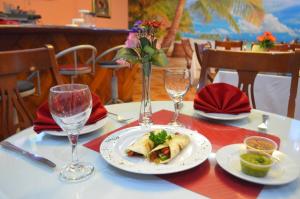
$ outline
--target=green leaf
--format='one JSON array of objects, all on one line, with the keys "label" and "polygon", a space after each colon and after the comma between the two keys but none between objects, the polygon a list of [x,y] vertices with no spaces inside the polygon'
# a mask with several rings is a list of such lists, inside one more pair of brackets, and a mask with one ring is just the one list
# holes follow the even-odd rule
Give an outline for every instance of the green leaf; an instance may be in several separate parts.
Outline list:
[{"label": "green leaf", "polygon": [[151,46],[151,42],[145,37],[141,37],[140,40],[140,42],[142,49],[146,46]]},{"label": "green leaf", "polygon": [[155,147],[161,144],[164,144],[166,141],[168,135],[166,131],[164,130],[157,130],[150,132],[149,138],[152,142],[153,141]]},{"label": "green leaf", "polygon": [[156,52],[158,53],[155,53],[152,57],[152,64],[156,65],[157,66],[166,66],[168,64],[168,60],[167,57],[162,49],[161,49]]},{"label": "green leaf", "polygon": [[137,53],[137,52],[130,48],[121,48],[117,53],[113,60],[123,59],[131,63],[131,64],[135,64],[139,62],[139,57]]},{"label": "green leaf", "polygon": [[154,39],[152,43],[152,47],[155,48],[156,48],[157,44],[157,39]]},{"label": "green leaf", "polygon": [[151,47],[152,46],[146,45],[143,49],[143,51],[149,55],[149,56],[153,56],[156,52],[156,50]]}]

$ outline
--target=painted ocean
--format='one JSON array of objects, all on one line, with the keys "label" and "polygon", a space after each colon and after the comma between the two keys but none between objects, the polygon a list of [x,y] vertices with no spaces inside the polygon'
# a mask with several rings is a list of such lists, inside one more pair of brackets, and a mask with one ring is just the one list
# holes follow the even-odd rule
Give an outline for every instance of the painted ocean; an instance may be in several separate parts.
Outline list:
[{"label": "painted ocean", "polygon": [[[300,0],[264,0],[265,14],[263,21],[261,26],[257,27],[238,17],[234,17],[238,24],[240,29],[240,33],[235,32],[229,25],[226,21],[216,16],[214,17],[212,22],[207,24],[201,22],[201,18],[196,16],[198,15],[192,14],[194,26],[194,32],[182,33],[182,37],[188,37],[198,39],[222,39],[228,37],[233,40],[256,41],[257,36],[261,34],[266,31],[272,32],[276,37],[278,42],[290,42],[295,39],[300,39]],[[195,0],[189,0],[188,3],[193,1]]]}]

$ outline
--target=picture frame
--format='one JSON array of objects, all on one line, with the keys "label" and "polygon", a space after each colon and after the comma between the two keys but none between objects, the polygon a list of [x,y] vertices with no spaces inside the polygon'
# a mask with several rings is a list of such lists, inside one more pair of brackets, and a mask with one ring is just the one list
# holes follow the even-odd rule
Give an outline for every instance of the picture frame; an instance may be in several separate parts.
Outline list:
[{"label": "picture frame", "polygon": [[95,16],[98,17],[110,18],[111,17],[110,14],[110,0],[92,0],[92,10]]}]

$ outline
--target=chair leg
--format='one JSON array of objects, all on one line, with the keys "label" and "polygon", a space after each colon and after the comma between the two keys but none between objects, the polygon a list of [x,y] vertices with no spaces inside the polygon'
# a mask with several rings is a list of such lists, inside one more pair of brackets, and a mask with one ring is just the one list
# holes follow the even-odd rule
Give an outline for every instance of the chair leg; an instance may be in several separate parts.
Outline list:
[{"label": "chair leg", "polygon": [[75,84],[74,83],[75,76],[71,76],[71,84]]},{"label": "chair leg", "polygon": [[113,70],[112,72],[111,87],[111,97],[113,102],[115,102],[118,98],[118,79],[116,75],[116,70]]},{"label": "chair leg", "polygon": [[111,87],[111,99],[105,104],[112,104],[123,103],[123,101],[118,98],[118,78],[116,74],[116,70],[114,69],[112,72]]}]

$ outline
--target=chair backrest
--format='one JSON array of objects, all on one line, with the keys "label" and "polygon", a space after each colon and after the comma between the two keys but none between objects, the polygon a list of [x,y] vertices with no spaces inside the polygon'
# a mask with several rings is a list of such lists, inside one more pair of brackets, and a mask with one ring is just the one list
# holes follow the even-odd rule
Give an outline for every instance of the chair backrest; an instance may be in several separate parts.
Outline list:
[{"label": "chair backrest", "polygon": [[293,51],[296,49],[300,49],[300,43],[294,43],[290,44],[290,50],[294,50]]},{"label": "chair backrest", "polygon": [[[197,53],[203,53],[197,57],[201,58],[202,66],[198,88],[199,89],[203,88],[205,85],[208,70],[212,67],[215,68],[220,68],[236,70],[238,73],[239,78],[238,87],[248,95],[252,103],[253,108],[255,108],[254,91],[253,85],[256,77],[259,72],[282,73],[287,73],[291,74],[292,79],[291,81],[289,103],[288,104],[288,117],[294,117],[295,107],[295,101],[297,93],[299,71],[300,57],[300,51],[292,52],[280,52],[270,53],[266,52],[262,53],[249,52],[237,51],[215,50],[211,49],[206,49],[201,52],[197,49]],[[195,47],[198,48],[197,44]]]},{"label": "chair backrest", "polygon": [[96,63],[99,63],[103,58],[104,57],[109,54],[115,52],[115,53],[120,49],[125,47],[125,45],[118,45],[116,46],[115,46],[106,50],[99,55],[95,58]]},{"label": "chair backrest", "polygon": [[278,43],[274,44],[274,45],[270,50],[270,51],[274,51],[285,52],[290,50],[289,44],[283,44]]},{"label": "chair backrest", "polygon": [[[190,69],[191,67],[191,65],[193,57],[194,50],[192,46],[191,41],[188,39],[181,39],[182,46],[184,51],[185,57],[187,64],[187,68]],[[211,43],[209,42],[204,42],[206,43],[201,43],[201,44],[203,47],[204,49],[204,47],[211,48]],[[201,66],[201,63],[200,64]]]},{"label": "chair backrest", "polygon": [[[272,48],[269,49],[269,51],[272,51],[285,52],[290,50],[290,48],[289,44],[275,43]],[[260,45],[257,43],[252,43],[251,45],[251,49],[252,49],[254,45]]]},{"label": "chair backrest", "polygon": [[191,43],[189,39],[181,39],[181,43],[186,57],[190,59],[192,59],[193,51],[194,51],[192,47]]},{"label": "chair backrest", "polygon": [[0,140],[5,138],[15,133],[18,129],[22,129],[32,125],[33,117],[26,107],[22,98],[19,93],[17,89],[17,79],[19,75],[31,71],[50,71],[56,84],[63,84],[62,80],[58,73],[54,50],[52,46],[46,44],[46,47],[33,49],[10,51],[0,51],[0,99],[1,104],[0,111],[1,115],[0,128]]},{"label": "chair backrest", "polygon": [[221,48],[220,47],[225,49],[226,50],[232,50],[236,49],[241,50],[243,49],[243,41],[220,41],[216,40],[215,43],[215,49]]},{"label": "chair backrest", "polygon": [[[79,64],[82,63],[86,64],[87,65],[91,64],[92,70],[92,74],[96,73],[95,72],[95,60],[97,52],[97,50],[94,46],[86,44],[87,45],[79,45],[68,48],[56,54],[56,59],[58,59],[66,55],[71,54],[73,55],[72,63],[74,66],[75,76],[76,74],[76,70]],[[85,59],[84,60],[80,59],[80,52],[87,51],[88,49],[91,53],[91,55],[90,55]]]}]

